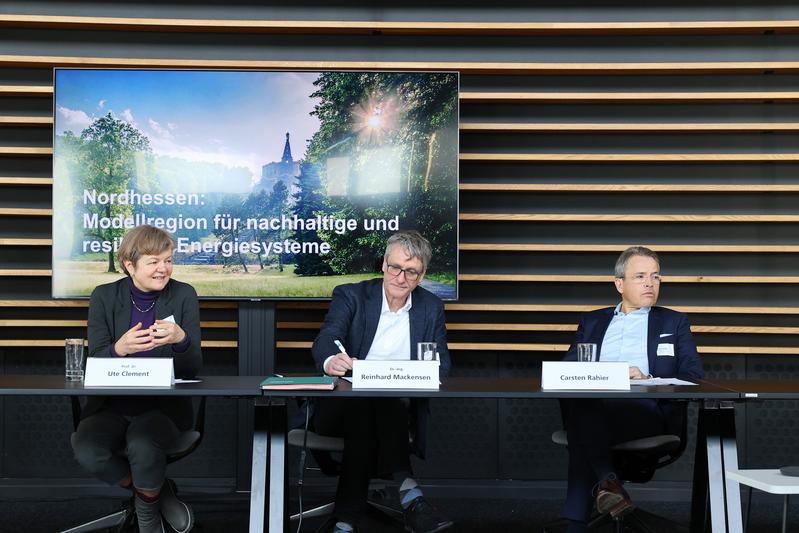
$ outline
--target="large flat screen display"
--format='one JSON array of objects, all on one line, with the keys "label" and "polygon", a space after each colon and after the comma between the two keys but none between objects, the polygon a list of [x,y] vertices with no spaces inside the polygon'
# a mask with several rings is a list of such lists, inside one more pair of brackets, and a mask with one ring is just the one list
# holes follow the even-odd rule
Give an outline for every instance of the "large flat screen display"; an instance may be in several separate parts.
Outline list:
[{"label": "large flat screen display", "polygon": [[87,297],[95,286],[121,277],[115,254],[127,229],[146,223],[171,231],[176,239],[174,278],[191,283],[203,298],[327,298],[338,284],[379,277],[386,238],[399,229],[417,229],[431,242],[434,256],[423,285],[445,299],[457,298],[458,184],[458,74],[447,72],[315,72],[83,69],[56,69],[54,106],[53,297]]}]

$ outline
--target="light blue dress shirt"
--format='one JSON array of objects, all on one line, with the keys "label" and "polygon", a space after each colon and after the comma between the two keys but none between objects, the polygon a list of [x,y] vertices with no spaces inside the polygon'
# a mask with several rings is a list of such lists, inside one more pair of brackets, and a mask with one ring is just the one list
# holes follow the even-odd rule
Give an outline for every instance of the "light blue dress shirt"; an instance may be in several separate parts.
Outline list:
[{"label": "light blue dress shirt", "polygon": [[611,361],[626,362],[631,366],[637,366],[645,377],[649,375],[648,352],[648,318],[650,307],[644,307],[626,314],[621,311],[621,303],[619,303],[614,311],[614,315],[607,329],[602,342],[600,354],[600,361]]}]

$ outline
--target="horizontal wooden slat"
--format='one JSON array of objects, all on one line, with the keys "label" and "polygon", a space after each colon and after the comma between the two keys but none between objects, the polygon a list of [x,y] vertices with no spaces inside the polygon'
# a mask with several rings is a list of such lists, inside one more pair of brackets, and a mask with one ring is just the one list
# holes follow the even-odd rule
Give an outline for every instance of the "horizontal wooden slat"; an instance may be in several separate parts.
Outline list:
[{"label": "horizontal wooden slat", "polygon": [[48,277],[52,275],[52,270],[48,269],[0,269],[0,277],[11,277],[15,276],[28,277]]},{"label": "horizontal wooden slat", "polygon": [[[528,343],[467,343],[449,342],[448,349],[455,351],[520,351],[543,352],[566,352],[570,346],[566,344]],[[700,354],[761,355],[799,355],[799,347],[763,347],[741,346],[700,346],[696,347]],[[278,349],[294,349],[309,350],[313,344],[309,341],[278,341],[276,344]]]},{"label": "horizontal wooden slat", "polygon": [[[0,319],[0,327],[87,327],[87,320],[60,320],[38,319]],[[200,327],[210,329],[229,329],[238,327],[238,322],[234,321],[201,321]]]},{"label": "horizontal wooden slat", "polygon": [[[577,330],[577,324],[518,323],[500,323],[487,322],[483,323],[450,323],[446,325],[448,331],[498,331],[502,332],[517,331],[571,332]],[[799,335],[799,327],[750,326],[724,326],[692,325],[691,329],[693,333],[753,334],[766,334],[771,335],[778,334]]]},{"label": "horizontal wooden slat", "polygon": [[[581,313],[595,310],[607,306],[594,304],[514,304],[446,302],[445,309],[449,311],[503,312],[568,312]],[[686,313],[719,314],[736,314],[799,315],[799,307],[720,306],[693,306],[669,305],[670,308]],[[0,308],[18,307],[23,308],[87,308],[90,301],[86,300],[0,300]],[[329,302],[313,302],[300,301],[296,302],[277,302],[278,309],[308,310],[326,310],[329,306]],[[200,309],[235,309],[239,306],[237,301],[216,300],[216,301],[200,300]]]},{"label": "horizontal wooden slat", "polygon": [[87,327],[87,320],[60,320],[38,319],[0,319],[0,327],[74,327]]},{"label": "horizontal wooden slat", "polygon": [[270,60],[167,58],[144,58],[0,55],[0,67],[45,68],[62,66],[103,67],[203,68],[275,69],[320,70],[417,70],[458,71],[462,73],[522,75],[555,74],[571,75],[670,74],[693,75],[710,74],[787,73],[799,72],[799,61],[775,61],[753,62],[739,61],[717,62],[639,62],[599,63],[537,62],[479,62],[411,61]]},{"label": "horizontal wooden slat", "polygon": [[580,214],[567,213],[559,214],[554,213],[536,214],[522,213],[518,214],[508,213],[460,213],[459,217],[460,221],[496,221],[519,222],[540,222],[551,221],[574,222],[712,222],[735,223],[760,223],[775,222],[784,223],[799,222],[799,215],[743,214],[738,215],[696,214]]},{"label": "horizontal wooden slat", "polygon": [[[0,347],[13,348],[63,348],[64,344],[64,340],[52,339],[54,340],[28,339],[0,339]],[[209,341],[201,341],[201,348],[232,348],[234,349],[238,347],[237,341],[207,340]]]},{"label": "horizontal wooden slat", "polygon": [[20,177],[6,177],[0,176],[0,185],[24,185],[47,186],[53,186],[53,178]]},{"label": "horizontal wooden slat", "polygon": [[767,193],[799,192],[799,184],[726,184],[722,183],[686,184],[622,183],[498,183],[461,183],[458,188],[462,191],[503,192],[511,191],[524,192],[617,192],[621,193],[630,192],[683,192],[700,193],[705,192],[746,193],[750,192]]},{"label": "horizontal wooden slat", "polygon": [[[84,308],[89,306],[89,299],[81,300],[70,299],[58,300],[45,300],[0,300],[0,308],[11,308],[15,307],[28,308]],[[216,301],[200,300],[200,309],[238,309],[238,301],[234,301],[214,300]]]},{"label": "horizontal wooden slat", "polygon": [[793,20],[668,21],[581,22],[552,22],[404,21],[312,20],[197,19],[171,18],[138,18],[13,14],[2,14],[0,18],[0,27],[81,30],[109,30],[132,31],[242,33],[381,34],[475,35],[571,35],[575,34],[596,35],[654,34],[733,34],[796,33],[799,29],[799,21]]},{"label": "horizontal wooden slat", "polygon": [[[446,323],[447,331],[464,331],[521,332],[525,331],[546,332],[571,332],[577,329],[577,324],[529,323],[507,323],[486,322],[482,323]],[[719,326],[691,325],[692,333],[756,334],[799,335],[799,327],[751,326]],[[40,328],[51,327],[57,328],[64,327],[87,327],[87,320],[18,319],[0,319],[0,327]],[[318,330],[323,322],[297,322],[283,321],[277,323],[277,330]],[[200,325],[204,329],[231,329],[239,327],[237,321],[202,321]]]},{"label": "horizontal wooden slat", "polygon": [[[460,274],[459,281],[513,282],[543,282],[594,283],[609,283],[613,281],[613,276],[605,275],[579,275],[545,274],[538,275],[522,274]],[[733,283],[770,284],[774,283],[791,284],[799,283],[799,276],[738,276],[704,275],[687,276],[670,275],[664,276],[663,281],[669,283]]]},{"label": "horizontal wooden slat", "polygon": [[0,126],[53,126],[53,117],[33,116],[0,116]]},{"label": "horizontal wooden slat", "polygon": [[799,131],[799,123],[778,122],[766,123],[673,123],[666,122],[652,123],[511,123],[460,123],[460,132],[484,132],[551,133],[699,133],[714,132],[718,133],[769,132],[773,131],[788,132],[794,132]]},{"label": "horizontal wooden slat", "polygon": [[599,163],[650,162],[654,163],[661,162],[698,163],[719,162],[746,162],[750,163],[771,162],[799,162],[799,153],[650,153],[460,153],[459,157],[461,161],[516,162],[594,162]]},{"label": "horizontal wooden slat", "polygon": [[758,326],[716,326],[692,325],[691,329],[693,333],[714,333],[737,334],[777,334],[781,335],[786,334],[791,335],[795,335],[799,334],[799,327]]},{"label": "horizontal wooden slat", "polygon": [[[606,305],[578,304],[509,304],[487,303],[445,303],[445,309],[449,311],[509,312],[568,312],[583,313],[606,307]],[[699,306],[669,305],[671,309],[690,314],[694,313],[703,314],[732,314],[785,315],[799,315],[799,307],[712,306]]]},{"label": "horizontal wooden slat", "polygon": [[[562,312],[583,313],[606,307],[608,305],[584,304],[516,304],[448,302],[444,304],[447,311],[500,312]],[[709,314],[722,314],[799,315],[799,307],[771,307],[749,306],[701,306],[669,305],[670,308],[686,313]],[[307,310],[326,310],[329,306],[328,302],[279,302],[278,309]],[[0,299],[0,307],[4,306]]]},{"label": "horizontal wooden slat", "polygon": [[799,347],[772,347],[750,346],[697,346],[697,350],[701,354],[760,355],[799,355]]},{"label": "horizontal wooden slat", "polygon": [[26,216],[45,217],[52,216],[52,209],[42,208],[0,208],[0,216]]},{"label": "horizontal wooden slat", "polygon": [[[553,243],[507,243],[503,244],[483,243],[459,243],[459,251],[497,251],[520,252],[620,252],[627,248],[629,244],[579,244],[573,243],[569,244]],[[799,245],[703,245],[646,244],[645,246],[660,252],[711,253],[799,253]]]},{"label": "horizontal wooden slat", "polygon": [[35,239],[13,238],[0,238],[0,246],[52,246],[52,239]]},{"label": "horizontal wooden slat", "polygon": [[12,96],[35,97],[51,97],[53,94],[53,89],[52,85],[0,85],[0,96]]},{"label": "horizontal wooden slat", "polygon": [[53,151],[52,147],[38,147],[16,146],[0,146],[0,155],[13,156],[52,156]]},{"label": "horizontal wooden slat", "polygon": [[648,91],[634,92],[497,92],[463,91],[459,93],[461,102],[530,103],[713,103],[736,102],[790,102],[799,101],[799,91],[739,91],[721,92],[713,91],[691,92],[680,91],[660,92]]},{"label": "horizontal wooden slat", "polygon": [[[539,352],[566,352],[570,346],[566,344],[524,343],[448,343],[448,348],[453,351],[526,351]],[[696,347],[700,354],[745,355],[799,355],[799,347],[762,347],[740,346],[700,346]],[[294,342],[278,341],[277,348],[284,349],[310,349],[311,342]]]},{"label": "horizontal wooden slat", "polygon": [[0,308],[11,308],[15,307],[26,308],[81,308],[88,307],[89,303],[88,299],[84,300],[0,300]]},{"label": "horizontal wooden slat", "polygon": [[279,321],[275,324],[277,329],[285,329],[289,330],[293,329],[318,330],[321,326],[323,322],[303,322],[283,321]]}]

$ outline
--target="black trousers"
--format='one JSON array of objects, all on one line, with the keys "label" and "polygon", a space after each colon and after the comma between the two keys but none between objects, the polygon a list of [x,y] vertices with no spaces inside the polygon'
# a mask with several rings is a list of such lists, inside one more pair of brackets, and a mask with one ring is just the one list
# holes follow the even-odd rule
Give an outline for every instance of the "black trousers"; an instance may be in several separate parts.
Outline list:
[{"label": "black trousers", "polygon": [[369,482],[372,477],[386,477],[398,473],[411,472],[408,424],[409,419],[408,408],[403,400],[398,398],[318,398],[314,406],[313,413],[313,428],[319,434],[345,438],[345,446],[336,496],[336,515],[338,519],[356,525],[366,508]]},{"label": "black trousers", "polygon": [[181,432],[172,420],[160,410],[152,410],[136,416],[127,416],[108,410],[101,410],[80,421],[72,441],[75,457],[81,465],[99,479],[111,485],[117,484],[131,474],[133,486],[140,490],[154,491],[160,489],[166,476],[166,449],[172,445]]},{"label": "black trousers", "polygon": [[573,520],[586,521],[590,516],[593,505],[593,490],[598,481],[616,473],[612,464],[611,447],[621,442],[674,432],[672,428],[679,425],[679,419],[684,413],[668,402],[646,399],[577,399],[560,401],[568,438],[569,465],[567,495],[563,513],[564,517]]}]

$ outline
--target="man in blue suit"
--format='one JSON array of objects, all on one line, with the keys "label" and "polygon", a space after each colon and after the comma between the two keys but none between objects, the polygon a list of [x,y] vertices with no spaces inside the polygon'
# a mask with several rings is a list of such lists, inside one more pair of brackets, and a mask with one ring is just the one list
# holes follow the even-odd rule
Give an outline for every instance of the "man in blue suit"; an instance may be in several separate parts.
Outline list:
[{"label": "man in blue suit", "polygon": [[[329,310],[312,348],[312,354],[319,369],[328,375],[341,376],[352,369],[352,359],[417,360],[417,342],[436,342],[440,361],[440,377],[448,376],[451,364],[447,345],[443,302],[420,285],[432,256],[430,243],[415,231],[402,231],[389,238],[382,266],[383,278],[335,287]],[[418,533],[432,533],[449,528],[453,525],[425,500],[411,473],[410,457],[411,451],[423,458],[426,439],[426,424],[429,412],[427,402],[419,401],[408,402],[396,398],[343,399],[326,398],[316,401],[313,418],[314,429],[321,434],[345,437],[345,446],[336,496],[336,522],[333,531],[339,533],[354,531],[365,509],[370,477],[393,477],[400,485],[400,498],[407,530]],[[413,438],[413,450],[409,442],[409,430]]]},{"label": "man in blue suit", "polygon": [[[693,380],[704,376],[686,314],[655,306],[659,293],[661,279],[659,258],[656,253],[645,247],[636,246],[626,249],[616,262],[614,283],[623,300],[614,307],[596,310],[583,316],[565,360],[576,360],[577,343],[596,343],[598,360],[628,362],[630,379],[657,377]],[[616,399],[598,400],[567,400],[561,403],[568,437],[569,463],[567,496],[563,515],[569,520],[569,533],[584,532],[595,500],[598,512],[615,516],[623,515],[633,510],[634,506],[616,474],[611,459],[610,447],[620,442],[662,434],[674,433],[685,413],[669,401]]]}]

